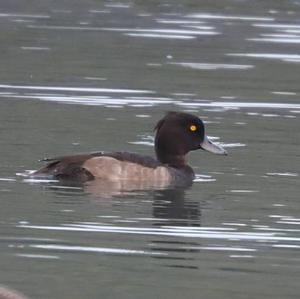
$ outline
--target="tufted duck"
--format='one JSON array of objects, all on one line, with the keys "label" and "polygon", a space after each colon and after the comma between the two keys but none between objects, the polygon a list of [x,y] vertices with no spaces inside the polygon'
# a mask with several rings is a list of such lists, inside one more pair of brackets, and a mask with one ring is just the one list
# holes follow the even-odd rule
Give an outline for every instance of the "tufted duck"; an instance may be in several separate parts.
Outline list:
[{"label": "tufted duck", "polygon": [[101,152],[52,158],[41,160],[49,163],[46,166],[34,172],[31,176],[51,176],[59,180],[70,180],[83,182],[98,179],[109,182],[131,181],[152,182],[151,185],[167,186],[172,184],[191,183],[194,178],[194,172],[190,166],[186,164],[185,156],[190,151],[201,149],[217,154],[225,155],[228,153],[221,147],[211,142],[206,136],[203,121],[197,117],[191,114],[179,112],[169,112],[156,124],[155,149],[157,159],[150,157],[128,152]]}]

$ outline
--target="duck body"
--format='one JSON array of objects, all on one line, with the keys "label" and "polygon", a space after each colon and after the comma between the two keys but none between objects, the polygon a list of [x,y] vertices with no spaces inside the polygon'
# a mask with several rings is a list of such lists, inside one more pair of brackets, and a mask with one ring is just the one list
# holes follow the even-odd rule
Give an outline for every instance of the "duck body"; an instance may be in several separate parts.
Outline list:
[{"label": "duck body", "polygon": [[95,153],[66,156],[42,160],[49,164],[36,171],[31,175],[37,177],[52,177],[59,180],[71,180],[83,182],[94,180],[101,180],[114,182],[119,181],[142,181],[154,186],[163,186],[185,184],[191,183],[195,176],[193,169],[186,163],[185,156],[190,150],[203,149],[220,154],[226,154],[226,151],[219,146],[213,144],[205,137],[204,126],[201,120],[197,117],[191,114],[176,112],[169,112],[166,116],[159,121],[156,126],[155,149],[157,159],[147,156],[126,152],[95,152]]},{"label": "duck body", "polygon": [[195,177],[194,172],[188,165],[178,168],[168,166],[151,157],[128,152],[112,152],[108,153],[102,152],[95,153],[67,156],[46,159],[42,160],[49,163],[45,166],[32,174],[37,177],[52,177],[59,180],[68,181],[73,180],[83,182],[98,179],[114,182],[119,181],[142,181],[154,186],[161,186],[174,184],[179,185],[181,182],[185,184],[192,181]]}]

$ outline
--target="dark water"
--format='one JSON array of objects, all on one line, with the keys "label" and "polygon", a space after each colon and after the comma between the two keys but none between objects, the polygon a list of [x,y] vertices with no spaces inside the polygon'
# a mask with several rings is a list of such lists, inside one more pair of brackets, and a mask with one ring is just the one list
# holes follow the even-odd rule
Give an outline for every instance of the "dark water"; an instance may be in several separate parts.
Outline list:
[{"label": "dark water", "polygon": [[[0,1],[0,155],[0,283],[15,288],[34,298],[240,298],[299,298],[300,292],[299,133],[300,1],[237,1],[81,1]],[[63,188],[55,183],[31,181],[19,175],[24,171],[39,168],[38,159],[49,156],[100,150],[128,150],[149,155],[153,153],[153,125],[168,110],[189,111],[201,116],[206,123],[208,135],[228,149],[229,157],[218,157],[202,152],[190,153],[189,160],[198,176],[193,185],[187,189],[122,191],[116,186],[101,188],[91,184],[83,188]]]}]

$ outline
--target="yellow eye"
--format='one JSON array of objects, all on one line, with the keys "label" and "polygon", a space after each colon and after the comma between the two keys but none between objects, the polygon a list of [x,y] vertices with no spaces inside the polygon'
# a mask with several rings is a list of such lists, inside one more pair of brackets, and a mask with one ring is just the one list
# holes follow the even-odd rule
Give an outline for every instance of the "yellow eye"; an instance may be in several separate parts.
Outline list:
[{"label": "yellow eye", "polygon": [[197,130],[197,126],[193,125],[190,126],[190,131],[195,132]]}]

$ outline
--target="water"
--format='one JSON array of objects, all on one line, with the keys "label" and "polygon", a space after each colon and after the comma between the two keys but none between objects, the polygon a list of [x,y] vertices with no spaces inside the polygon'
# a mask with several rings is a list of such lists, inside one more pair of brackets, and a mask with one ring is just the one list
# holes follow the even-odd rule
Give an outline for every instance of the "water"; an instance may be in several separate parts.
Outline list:
[{"label": "water", "polygon": [[[1,0],[0,9],[1,36],[0,109],[1,154],[0,181],[0,283],[16,289],[34,298],[299,298],[300,219],[299,206],[299,61],[299,1],[203,1],[196,5],[194,1],[104,2],[92,0],[74,4],[72,0],[61,3],[33,1],[31,5]],[[168,110],[189,111],[201,116],[207,126],[207,134],[229,151],[229,157],[218,157],[200,151],[189,154],[189,161],[197,174],[194,184],[189,189],[143,190],[133,187],[124,190],[119,185],[101,186],[90,183],[85,188],[60,186],[57,182],[41,182],[29,180],[18,174],[38,168],[42,157],[100,150],[126,150],[153,155],[153,125]]]}]

